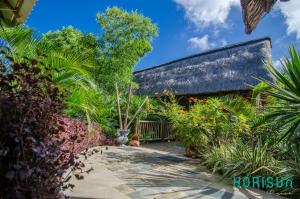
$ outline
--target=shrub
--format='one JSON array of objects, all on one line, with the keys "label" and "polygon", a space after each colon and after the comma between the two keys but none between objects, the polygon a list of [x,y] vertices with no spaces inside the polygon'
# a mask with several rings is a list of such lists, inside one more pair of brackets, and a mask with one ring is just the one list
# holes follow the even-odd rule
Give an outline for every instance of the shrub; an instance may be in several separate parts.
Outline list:
[{"label": "shrub", "polygon": [[78,119],[71,118],[66,116],[57,116],[58,123],[61,127],[62,131],[57,134],[55,138],[62,142],[60,149],[66,153],[63,154],[65,162],[72,155],[76,155],[85,150],[89,148],[101,145],[110,145],[111,141],[102,134],[100,129],[98,125],[94,123],[90,130],[87,122],[83,122]]},{"label": "shrub", "polygon": [[281,171],[280,169],[279,175],[283,176],[284,177],[292,177],[294,182],[293,185],[293,189],[289,189],[281,190],[281,193],[286,194],[293,196],[293,198],[296,198],[297,195],[299,199],[300,191],[300,147],[298,146],[290,146],[289,149],[288,156],[289,154],[289,159],[281,162],[280,167]]},{"label": "shrub", "polygon": [[218,172],[222,174],[226,177],[232,178],[236,176],[274,176],[278,171],[278,162],[273,158],[271,153],[268,150],[268,145],[263,144],[259,141],[257,144],[252,147],[250,147],[242,142],[238,142],[234,144],[225,144],[218,147],[214,147],[211,153],[206,154],[206,163],[207,167],[213,169],[214,172]]},{"label": "shrub", "polygon": [[51,77],[41,74],[37,61],[31,60],[23,64],[15,63],[12,64],[13,73],[7,74],[3,73],[5,67],[0,64],[0,121],[1,125],[0,142],[0,198],[58,198],[62,197],[61,191],[63,170],[69,166],[74,162],[74,158],[63,162],[60,149],[60,141],[52,138],[59,132],[65,131],[62,127],[58,125],[55,116],[60,113],[62,96],[59,90],[51,80]]},{"label": "shrub", "polygon": [[266,67],[275,79],[275,83],[262,79],[260,80],[270,87],[263,92],[268,96],[275,98],[277,102],[276,106],[271,106],[265,116],[261,123],[271,122],[274,123],[281,123],[284,130],[280,133],[281,139],[287,139],[287,141],[295,143],[296,142],[300,143],[300,137],[299,133],[300,123],[300,111],[299,107],[300,101],[300,87],[299,89],[300,81],[300,53],[293,47],[289,48],[290,58],[284,58],[282,62],[282,67],[283,68],[279,69],[267,62]]},{"label": "shrub", "polygon": [[70,95],[66,98],[65,102],[67,106],[64,111],[68,115],[72,117],[79,118],[82,120],[88,119],[89,125],[94,122],[98,123],[101,126],[103,133],[110,136],[115,134],[116,130],[116,125],[118,124],[117,120],[117,116],[115,112],[115,105],[113,99],[109,96],[104,94],[98,86],[90,81],[89,84],[82,82],[78,85],[73,85],[73,89],[69,87]]},{"label": "shrub", "polygon": [[[176,133],[176,137],[187,147],[191,147],[200,154],[205,152],[214,146],[218,146],[223,143],[229,143],[234,141],[238,136],[245,135],[249,136],[250,126],[248,117],[253,113],[252,107],[247,102],[243,102],[241,98],[235,97],[201,99],[190,98],[190,107],[188,111],[182,106],[178,105],[177,101],[173,95],[168,92],[165,92],[169,98],[163,102],[166,108],[160,113],[170,120]],[[242,111],[237,110],[248,110],[244,115]]]}]

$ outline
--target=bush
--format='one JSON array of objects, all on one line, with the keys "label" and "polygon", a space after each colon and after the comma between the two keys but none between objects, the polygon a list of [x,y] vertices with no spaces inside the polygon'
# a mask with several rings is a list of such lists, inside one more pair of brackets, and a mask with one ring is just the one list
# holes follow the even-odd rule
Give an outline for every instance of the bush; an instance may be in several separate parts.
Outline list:
[{"label": "bush", "polygon": [[58,133],[55,137],[62,143],[60,149],[65,152],[63,155],[65,161],[71,158],[70,156],[79,154],[81,152],[89,148],[101,145],[110,145],[113,143],[102,134],[100,129],[98,125],[94,123],[90,130],[87,122],[83,122],[78,119],[71,118],[66,116],[57,116],[58,123],[61,127],[62,131]]},{"label": "bush", "polygon": [[205,165],[210,169],[221,174],[227,178],[231,178],[239,176],[241,177],[246,176],[250,177],[255,176],[261,176],[265,177],[271,176],[275,178],[280,177],[287,178],[292,177],[293,181],[293,188],[277,188],[267,191],[275,192],[280,195],[285,195],[294,198],[299,195],[300,191],[300,186],[299,182],[300,178],[300,157],[299,148],[293,147],[289,150],[288,159],[283,161],[280,161],[274,158],[273,150],[267,143],[263,144],[259,141],[254,147],[249,147],[249,145],[239,142],[230,145],[226,144],[218,147],[214,147],[211,152],[206,154],[205,157],[206,158]]},{"label": "bush", "polygon": [[70,94],[66,99],[65,102],[67,106],[64,111],[64,113],[72,117],[79,118],[82,120],[90,120],[89,125],[94,122],[98,123],[101,127],[103,133],[109,136],[113,136],[116,131],[116,125],[118,124],[117,120],[117,116],[115,112],[115,104],[111,96],[105,95],[98,86],[90,81],[89,84],[82,82],[76,86],[73,85],[73,88],[69,88]]},{"label": "bush", "polygon": [[268,151],[268,145],[263,144],[259,141],[255,146],[251,147],[241,142],[238,142],[234,144],[225,144],[218,147],[213,148],[211,153],[206,154],[206,167],[213,169],[214,172],[218,172],[222,174],[226,177],[232,178],[236,176],[274,176],[278,171],[278,163],[272,156],[271,152]]},{"label": "bush", "polygon": [[65,168],[69,167],[74,161],[74,159],[64,161],[61,155],[60,147],[61,141],[52,138],[59,132],[65,131],[57,122],[55,115],[59,114],[62,108],[61,104],[62,96],[59,90],[51,80],[51,77],[41,74],[37,61],[33,60],[21,64],[15,63],[12,64],[12,73],[8,74],[3,73],[5,67],[0,64],[0,121],[1,125],[0,142],[0,198],[61,198],[62,177]]},{"label": "bush", "polygon": [[269,106],[269,111],[265,114],[264,118],[261,122],[261,124],[268,122],[274,123],[278,123],[282,124],[282,130],[280,133],[281,139],[286,139],[288,142],[300,144],[300,134],[299,136],[300,119],[299,115],[300,115],[299,107],[300,103],[300,94],[299,90],[300,78],[300,53],[293,47],[289,48],[290,58],[286,57],[282,61],[282,66],[280,69],[276,67],[269,63],[266,64],[266,67],[269,73],[274,77],[275,83],[261,79],[259,79],[269,87],[263,91],[268,96],[274,97],[276,104],[275,106]]},{"label": "bush", "polygon": [[[176,137],[182,142],[185,147],[190,147],[192,148],[201,155],[214,146],[218,146],[224,143],[230,143],[240,136],[249,136],[250,126],[248,116],[249,118],[253,111],[251,106],[246,102],[241,103],[242,99],[237,97],[215,98],[201,99],[190,98],[190,106],[188,110],[178,104],[174,96],[168,92],[165,92],[169,98],[163,102],[166,108],[160,113],[170,120],[176,133]],[[239,110],[248,110],[246,115]]]},{"label": "bush", "polygon": [[295,198],[298,198],[296,197],[297,195],[299,199],[300,193],[300,146],[290,146],[289,149],[288,153],[289,159],[281,162],[280,167],[281,171],[280,169],[279,175],[283,176],[284,177],[292,177],[294,182],[293,185],[293,189],[289,189],[281,190],[281,192],[286,194],[287,193]]}]

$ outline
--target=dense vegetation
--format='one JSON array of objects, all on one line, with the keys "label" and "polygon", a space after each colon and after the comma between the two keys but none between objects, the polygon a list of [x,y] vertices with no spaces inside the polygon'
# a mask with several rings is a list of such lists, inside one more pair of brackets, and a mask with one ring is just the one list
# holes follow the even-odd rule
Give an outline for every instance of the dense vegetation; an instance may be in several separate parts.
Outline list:
[{"label": "dense vegetation", "polygon": [[62,107],[61,105],[62,95],[57,87],[48,76],[40,75],[40,69],[36,66],[38,61],[32,60],[25,63],[19,64],[12,61],[11,66],[14,71],[8,74],[4,74],[5,69],[4,65],[0,64],[0,80],[1,84],[0,95],[0,102],[1,106],[0,115],[1,130],[0,145],[0,169],[1,183],[0,194],[1,198],[45,198],[50,197],[54,198],[60,196],[60,186],[64,167],[69,167],[74,159],[71,158],[65,161],[61,158],[61,151],[59,150],[60,140],[55,140],[52,136],[59,132],[60,128],[56,121],[55,115],[59,113]]},{"label": "dense vegetation", "polygon": [[190,98],[190,105],[188,110],[178,104],[176,98],[168,91],[164,92],[167,97],[163,102],[163,109],[159,113],[170,120],[176,133],[177,138],[183,143],[185,147],[193,150],[196,154],[208,168],[215,172],[221,173],[224,177],[233,178],[237,176],[258,176],[265,177],[269,176],[278,177],[292,177],[294,182],[293,189],[286,189],[274,188],[268,191],[293,197],[299,196],[300,190],[299,182],[300,176],[300,144],[299,140],[300,136],[299,132],[300,124],[299,104],[300,90],[300,61],[299,54],[294,48],[290,48],[290,57],[283,60],[281,69],[277,69],[271,64],[266,64],[267,69],[274,76],[275,82],[264,81],[253,89],[253,99],[249,100],[235,96],[229,96],[218,98],[198,99]]},{"label": "dense vegetation", "polygon": [[[7,41],[6,47],[1,48],[0,66],[0,121],[1,125],[0,148],[0,173],[1,179],[0,198],[63,198],[62,189],[74,187],[66,182],[73,176],[69,174],[66,180],[61,175],[73,164],[72,174],[84,165],[76,160],[76,155],[85,149],[102,144],[114,144],[111,140],[102,135],[101,131],[112,138],[116,131],[118,122],[115,107],[115,97],[114,86],[117,81],[120,86],[122,96],[126,94],[125,88],[132,83],[132,75],[133,69],[137,62],[152,49],[151,44],[152,39],[157,35],[157,27],[147,18],[135,11],[129,12],[115,7],[107,9],[104,13],[97,14],[97,21],[101,29],[99,36],[89,33],[84,33],[70,26],[41,35],[29,28],[19,27],[7,27],[0,30],[0,37]],[[130,114],[134,112],[140,102],[145,99],[133,95]],[[82,179],[80,172],[74,175],[77,179]],[[125,107],[125,99],[121,99],[121,106]]]},{"label": "dense vegetation", "polygon": [[[151,20],[135,11],[130,12],[114,7],[102,13],[97,14],[97,21],[101,28],[99,36],[94,35],[90,33],[84,33],[70,26],[57,31],[51,31],[39,37],[32,29],[16,28],[10,28],[0,31],[0,36],[9,42],[14,49],[13,56],[20,61],[24,57],[38,59],[48,65],[55,66],[57,71],[52,73],[52,77],[59,87],[67,90],[68,94],[64,102],[66,105],[64,111],[67,115],[86,120],[90,123],[95,122],[99,123],[103,132],[109,135],[114,135],[118,124],[115,106],[115,93],[114,86],[117,81],[121,90],[121,95],[126,95],[126,89],[128,84],[132,83],[132,75],[134,67],[138,61],[152,49],[151,42],[158,33],[156,25],[152,24]],[[133,96],[131,110],[131,114],[143,99],[141,97]],[[47,55],[37,57],[36,50],[41,55]],[[124,108],[125,101],[121,101]]]},{"label": "dense vegetation", "polygon": [[[151,42],[158,34],[157,26],[148,18],[135,11],[130,12],[114,7],[96,15],[100,35],[85,33],[70,26],[41,35],[28,28],[20,27],[6,28],[0,31],[0,36],[9,42],[10,47],[1,49],[0,62],[0,121],[1,125],[0,146],[0,184],[0,198],[61,198],[61,189],[73,186],[66,185],[62,176],[66,169],[75,163],[75,156],[84,149],[101,144],[112,144],[111,140],[100,134],[101,131],[109,137],[113,137],[118,127],[114,85],[118,82],[121,92],[121,107],[125,108],[126,100],[126,87],[131,83],[136,89],[137,85],[132,80],[133,69],[139,60],[152,50]],[[164,91],[165,98],[147,104],[140,117],[144,117],[151,113],[166,118],[171,122],[178,140],[210,169],[229,178],[237,176],[292,176],[294,180],[294,189],[272,189],[268,191],[295,197],[300,194],[300,112],[300,62],[299,53],[291,47],[290,58],[284,59],[281,71],[270,64],[265,65],[277,81],[273,82],[262,81],[253,91],[253,99],[248,100],[237,96],[230,96],[202,99],[190,98],[190,105],[188,110],[178,104],[178,99],[168,91]],[[132,96],[129,117],[135,112],[138,106],[144,99],[138,96]],[[158,101],[163,102],[161,107]]]}]

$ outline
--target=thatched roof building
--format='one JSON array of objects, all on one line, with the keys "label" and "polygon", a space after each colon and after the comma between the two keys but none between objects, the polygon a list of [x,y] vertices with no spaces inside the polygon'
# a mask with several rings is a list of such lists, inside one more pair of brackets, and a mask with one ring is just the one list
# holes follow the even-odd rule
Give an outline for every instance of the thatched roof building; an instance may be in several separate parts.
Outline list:
[{"label": "thatched roof building", "polygon": [[164,89],[168,89],[174,92],[176,91],[178,95],[188,96],[201,95],[214,95],[222,93],[238,93],[250,91],[249,85],[255,85],[259,83],[254,77],[264,78],[268,80],[272,80],[271,76],[264,67],[264,62],[271,62],[271,38],[262,38],[259,39],[232,45],[198,54],[166,63],[161,65],[135,72],[134,75],[134,79],[140,86],[136,93],[142,95],[154,95],[157,93],[162,93]]},{"label": "thatched roof building", "polygon": [[12,23],[22,24],[25,22],[31,11],[36,2],[36,0],[1,0],[0,3],[0,18]]},{"label": "thatched roof building", "polygon": [[[241,0],[241,3],[243,15],[243,19],[245,26],[246,33],[249,34],[254,30],[263,16],[271,11],[272,8],[277,1],[278,0]],[[287,2],[290,0],[279,0],[282,2]]]}]

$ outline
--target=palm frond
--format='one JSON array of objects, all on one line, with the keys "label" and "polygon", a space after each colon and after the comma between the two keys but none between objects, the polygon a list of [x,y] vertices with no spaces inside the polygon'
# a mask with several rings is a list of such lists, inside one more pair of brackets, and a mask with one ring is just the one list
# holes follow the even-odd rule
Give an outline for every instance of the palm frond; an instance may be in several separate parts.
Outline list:
[{"label": "palm frond", "polygon": [[279,101],[278,106],[274,107],[269,107],[269,111],[260,121],[256,121],[256,126],[268,121],[276,123],[283,123],[283,127],[286,127],[281,140],[286,139],[291,141],[298,136],[297,134],[300,129],[300,65],[300,55],[294,47],[289,47],[290,58],[285,58],[282,62],[282,69],[278,69],[271,64],[266,64],[267,69],[273,76],[276,81],[275,83],[260,79],[263,82],[268,85],[270,89],[264,91],[264,93],[268,95],[273,97]]}]

